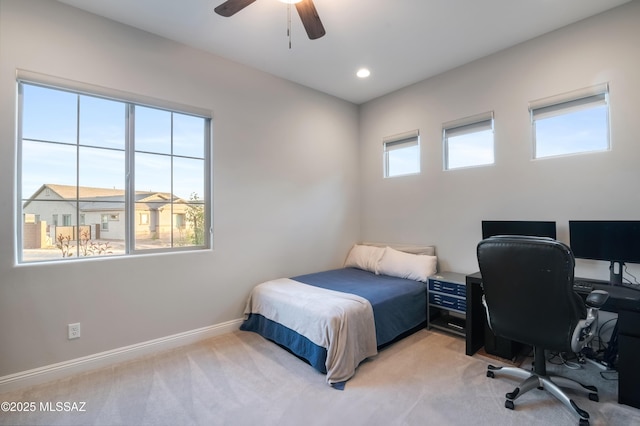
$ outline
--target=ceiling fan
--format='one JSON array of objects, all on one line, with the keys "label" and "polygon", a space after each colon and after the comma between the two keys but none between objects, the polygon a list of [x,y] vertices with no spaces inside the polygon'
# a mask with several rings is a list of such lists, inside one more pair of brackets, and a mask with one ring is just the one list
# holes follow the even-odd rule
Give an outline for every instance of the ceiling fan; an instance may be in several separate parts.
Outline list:
[{"label": "ceiling fan", "polygon": [[[325,35],[325,30],[314,5],[313,0],[279,0],[288,3],[295,3],[295,5],[303,25],[308,35],[311,40],[317,39]],[[216,13],[224,17],[230,17],[257,0],[228,0],[213,9]]]}]

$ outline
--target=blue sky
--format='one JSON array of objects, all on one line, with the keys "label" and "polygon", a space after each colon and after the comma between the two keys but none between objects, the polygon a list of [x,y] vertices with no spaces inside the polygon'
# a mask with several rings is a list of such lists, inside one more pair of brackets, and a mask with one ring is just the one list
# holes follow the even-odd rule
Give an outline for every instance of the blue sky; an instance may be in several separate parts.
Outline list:
[{"label": "blue sky", "polygon": [[[49,183],[123,189],[125,185],[125,157],[126,103],[81,95],[78,120],[78,96],[72,93],[24,84],[23,91],[22,198],[29,198],[43,183]],[[171,113],[167,111],[137,106],[135,112],[135,174],[136,190],[170,192],[172,183],[170,154],[172,148]],[[194,192],[204,199],[204,119],[184,114],[173,113],[173,194],[186,199]]]},{"label": "blue sky", "polygon": [[494,133],[492,129],[465,134],[448,138],[448,169],[491,164],[494,164]]},{"label": "blue sky", "polygon": [[576,152],[601,151],[608,149],[608,145],[607,105],[586,109],[581,109],[567,114],[536,120],[536,158],[568,154]]}]

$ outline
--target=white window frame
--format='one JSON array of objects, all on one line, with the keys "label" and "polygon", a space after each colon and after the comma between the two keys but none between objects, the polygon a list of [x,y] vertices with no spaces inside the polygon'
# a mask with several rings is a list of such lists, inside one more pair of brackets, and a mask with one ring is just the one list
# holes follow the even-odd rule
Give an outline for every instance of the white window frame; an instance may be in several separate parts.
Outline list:
[{"label": "white window frame", "polygon": [[[403,176],[420,174],[421,170],[420,137],[419,130],[413,130],[411,131],[386,137],[383,138],[383,162],[384,178],[390,178]],[[396,150],[406,149],[417,147],[417,153],[415,159],[417,163],[417,170],[404,173],[395,173],[391,174],[392,166],[390,163],[390,153]]]},{"label": "white window frame", "polygon": [[[22,94],[21,85],[26,84],[70,92],[75,94],[91,96],[126,103],[129,111],[135,106],[139,106],[164,110],[181,114],[191,115],[204,119],[205,123],[204,136],[204,190],[205,194],[204,212],[204,228],[205,236],[203,245],[177,246],[158,249],[136,249],[134,232],[135,208],[134,196],[135,188],[132,173],[126,172],[125,218],[126,238],[126,256],[156,252],[173,252],[208,249],[212,249],[212,218],[213,202],[212,198],[211,141],[211,131],[212,125],[211,112],[204,109],[103,87],[23,70],[17,70],[18,95],[17,146],[18,155],[17,170],[17,195],[18,199],[16,217],[22,217],[22,205],[24,197],[31,194],[22,194],[22,171],[21,167],[22,151]],[[17,226],[17,257],[18,263],[30,264],[38,261],[23,261],[23,231],[22,226]],[[101,230],[108,231],[108,221],[119,220],[119,216],[112,217],[107,213],[106,222],[101,218]],[[133,155],[128,154],[129,159],[126,163],[132,163]],[[126,134],[131,135],[134,131],[129,127]],[[54,225],[56,225],[58,215],[54,213]],[[75,256],[64,260],[82,259]],[[51,194],[48,188],[46,196]],[[132,164],[126,164],[129,169]]]},{"label": "white window frame", "polygon": [[[493,111],[487,112],[455,120],[444,123],[442,127],[443,153],[443,160],[444,170],[452,170],[464,168],[486,166],[495,164],[495,151],[494,128],[494,115]],[[458,166],[451,166],[451,150],[449,138],[487,131],[491,131],[492,138],[491,145],[492,154],[490,162],[478,160],[477,162]]]},{"label": "white window frame", "polygon": [[[533,159],[537,159],[552,158],[560,156],[609,151],[611,148],[610,133],[609,88],[608,83],[600,84],[569,92],[558,95],[529,102],[529,109],[531,126],[532,144],[533,149],[532,154]],[[538,147],[540,142],[537,140],[536,129],[536,121],[548,118],[556,118],[576,112],[598,107],[606,106],[606,146],[598,149],[576,149],[555,154],[543,155],[538,154]]]}]

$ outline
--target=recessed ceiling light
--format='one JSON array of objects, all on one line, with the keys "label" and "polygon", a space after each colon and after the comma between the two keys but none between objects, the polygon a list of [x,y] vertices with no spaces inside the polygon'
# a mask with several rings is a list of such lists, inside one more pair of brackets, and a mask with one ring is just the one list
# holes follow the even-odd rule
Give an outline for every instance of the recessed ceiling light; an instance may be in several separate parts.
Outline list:
[{"label": "recessed ceiling light", "polygon": [[365,78],[369,77],[371,73],[370,72],[367,68],[362,68],[358,70],[356,74],[358,78]]}]

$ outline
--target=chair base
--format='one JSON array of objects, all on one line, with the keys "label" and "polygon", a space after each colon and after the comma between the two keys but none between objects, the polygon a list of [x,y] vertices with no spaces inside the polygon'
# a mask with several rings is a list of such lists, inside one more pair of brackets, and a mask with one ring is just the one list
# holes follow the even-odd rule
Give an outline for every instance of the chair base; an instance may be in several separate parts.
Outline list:
[{"label": "chair base", "polygon": [[517,388],[512,392],[506,394],[505,408],[514,409],[514,401],[527,392],[536,388],[548,391],[556,398],[580,417],[579,425],[589,425],[589,414],[585,411],[578,407],[576,403],[565,394],[560,388],[567,388],[588,394],[589,400],[598,401],[599,399],[596,386],[585,385],[579,382],[560,376],[541,375],[533,371],[528,371],[520,368],[512,367],[497,367],[489,364],[487,372],[487,377],[494,378],[496,373],[503,374],[523,380]]}]

